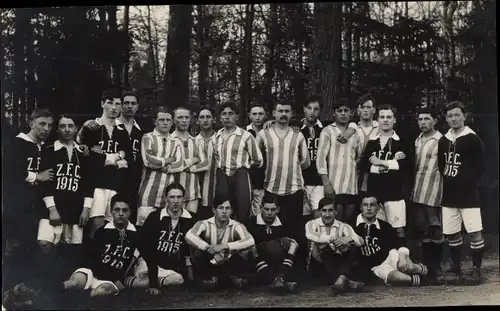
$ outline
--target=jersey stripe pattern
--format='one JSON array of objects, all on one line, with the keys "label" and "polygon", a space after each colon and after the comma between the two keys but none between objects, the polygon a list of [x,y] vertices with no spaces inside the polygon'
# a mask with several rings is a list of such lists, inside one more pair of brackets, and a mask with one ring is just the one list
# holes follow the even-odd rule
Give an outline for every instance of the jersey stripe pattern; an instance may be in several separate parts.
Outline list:
[{"label": "jersey stripe pattern", "polygon": [[241,128],[237,127],[234,132],[228,135],[228,137],[224,139],[222,135],[224,129],[219,130],[216,135],[216,145],[217,151],[216,155],[217,159],[217,167],[223,169],[226,175],[231,176],[238,169],[243,167],[249,169],[255,162],[258,166],[262,166],[262,155],[260,151],[257,147],[256,141],[251,133]]},{"label": "jersey stripe pattern", "polygon": [[[202,150],[198,146],[194,137],[190,135],[184,143],[179,136],[178,137],[175,132],[170,136],[174,139],[179,141],[182,145],[182,155],[184,159],[184,166],[190,168],[174,175],[174,181],[180,183],[185,189],[185,199],[188,201],[197,200],[201,198],[201,194],[198,173],[204,171],[208,170],[209,164]],[[200,161],[195,165],[188,165],[196,156]]]},{"label": "jersey stripe pattern", "polygon": [[[141,142],[141,153],[144,165],[139,192],[139,202],[140,206],[151,206],[159,208],[165,206],[165,201],[164,190],[166,186],[174,180],[173,174],[182,171],[183,167],[183,162],[180,141],[169,138],[163,138],[156,130],[144,135]],[[162,160],[169,157],[175,157],[175,161],[168,166],[167,173],[160,170],[162,166]]]},{"label": "jersey stripe pattern", "polygon": [[333,188],[337,194],[343,194],[356,195],[358,192],[357,179],[356,162],[358,158],[360,150],[360,144],[358,135],[352,135],[345,144],[339,143],[336,139],[342,132],[335,123],[324,128],[321,133],[316,161],[316,165],[318,170],[318,174],[323,175],[328,175],[329,180]]},{"label": "jersey stripe pattern", "polygon": [[418,203],[436,207],[440,206],[442,194],[442,177],[439,171],[438,164],[438,143],[443,134],[437,132],[426,141],[423,141],[421,133],[415,141],[415,155],[416,159],[415,164],[415,174],[414,185],[412,193],[412,201]]},{"label": "jersey stripe pattern", "polygon": [[264,186],[267,191],[274,194],[282,196],[286,195],[290,195],[304,188],[301,163],[309,162],[309,158],[308,149],[303,134],[290,129],[288,133],[281,139],[273,128],[260,131],[257,137],[257,142],[260,148],[266,156],[267,164]]},{"label": "jersey stripe pattern", "polygon": [[211,207],[213,199],[215,195],[216,171],[217,167],[215,158],[214,153],[216,142],[215,134],[209,138],[205,138],[200,134],[196,136],[196,141],[199,149],[201,149],[205,155],[209,164],[208,171],[200,173],[201,190],[202,202],[202,206],[206,206]]}]

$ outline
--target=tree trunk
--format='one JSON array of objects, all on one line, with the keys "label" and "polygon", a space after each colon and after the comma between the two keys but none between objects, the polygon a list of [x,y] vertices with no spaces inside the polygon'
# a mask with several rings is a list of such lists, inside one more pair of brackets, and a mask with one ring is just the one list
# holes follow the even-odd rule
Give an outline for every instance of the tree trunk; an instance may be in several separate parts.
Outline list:
[{"label": "tree trunk", "polygon": [[[98,8],[99,24],[102,38],[106,38],[107,36],[107,25],[106,12],[106,8],[107,7],[103,6]],[[103,60],[102,64],[101,62],[102,69],[107,80],[111,79],[110,78],[110,68],[109,64],[107,60]]]},{"label": "tree trunk", "polygon": [[[117,26],[117,5],[107,6],[109,29],[109,33],[113,41],[117,40],[119,37]],[[121,72],[122,64],[121,59],[115,57],[112,61],[113,83],[117,86],[121,86]]]},{"label": "tree trunk", "polygon": [[153,79],[154,85],[156,85],[157,81],[156,69],[155,54],[154,42],[152,34],[151,17],[151,10],[149,4],[147,7],[147,27],[146,27],[148,39],[148,63],[150,66],[150,73]]},{"label": "tree trunk", "polygon": [[264,98],[269,112],[272,108],[273,104],[273,91],[275,62],[276,51],[276,47],[279,29],[278,18],[277,9],[278,11],[278,5],[271,1],[270,6],[271,27],[267,38],[267,43],[269,54],[266,64],[266,68],[264,90]]},{"label": "tree trunk", "polygon": [[211,16],[210,12],[206,12],[207,10],[206,5],[197,5],[198,17],[198,22],[197,26],[196,31],[197,40],[199,45],[199,57],[198,80],[198,95],[200,100],[204,102],[207,98],[208,80],[209,63],[210,49],[210,29],[213,17]]},{"label": "tree trunk", "polygon": [[353,55],[352,34],[353,26],[352,9],[353,5],[352,2],[346,2],[346,7],[347,17],[346,22],[347,26],[346,35],[346,41],[347,47],[346,56],[347,60],[346,63],[345,81],[344,86],[345,84],[345,95],[349,98],[351,94],[352,72],[353,68],[352,67]]},{"label": "tree trunk", "polygon": [[342,50],[341,41],[342,9],[342,3],[315,3],[314,8],[314,13],[315,29],[313,45],[313,51],[311,63],[310,93],[319,95],[323,106],[321,113],[321,118],[325,120],[331,120],[333,117],[332,105],[338,98],[342,91],[341,70],[342,70],[341,57]]},{"label": "tree trunk", "polygon": [[130,53],[130,49],[131,43],[129,31],[130,17],[129,11],[130,7],[129,5],[125,5],[124,8],[124,22],[123,20],[125,35],[126,33],[127,43],[127,48],[125,51],[123,76],[124,86],[126,90],[129,90],[130,86],[129,79],[129,75]]},{"label": "tree trunk", "polygon": [[244,35],[243,50],[241,53],[241,74],[240,97],[240,103],[239,107],[240,111],[240,121],[246,120],[247,109],[251,98],[250,93],[252,89],[251,83],[252,63],[252,38],[253,30],[254,8],[254,4],[246,4],[245,17],[245,26]]},{"label": "tree trunk", "polygon": [[15,11],[15,30],[13,43],[14,45],[14,74],[13,81],[14,79],[13,100],[13,128],[25,130],[22,126],[25,123],[19,120],[25,119],[26,109],[26,80],[25,73],[26,65],[24,61],[25,55],[25,34],[29,31],[30,15],[28,9],[16,8]]},{"label": "tree trunk", "polygon": [[27,97],[26,112],[29,116],[33,110],[36,106],[36,86],[34,73],[36,64],[35,63],[34,46],[33,42],[34,40],[33,36],[33,32],[30,30],[26,32],[26,54],[27,76]]},{"label": "tree trunk", "polygon": [[452,54],[453,46],[452,38],[453,36],[453,16],[456,10],[458,5],[457,1],[443,1],[443,11],[442,18],[444,29],[444,64],[445,66],[444,71],[445,81],[445,100],[448,101],[453,97],[452,83],[454,74],[453,61],[453,52]]},{"label": "tree trunk", "polygon": [[189,71],[191,44],[191,34],[193,23],[192,13],[193,9],[193,5],[170,5],[169,14],[169,23],[168,28],[169,30],[167,42],[166,71],[164,82],[165,97],[164,95],[165,105],[174,108],[180,105],[187,105],[189,96]]}]

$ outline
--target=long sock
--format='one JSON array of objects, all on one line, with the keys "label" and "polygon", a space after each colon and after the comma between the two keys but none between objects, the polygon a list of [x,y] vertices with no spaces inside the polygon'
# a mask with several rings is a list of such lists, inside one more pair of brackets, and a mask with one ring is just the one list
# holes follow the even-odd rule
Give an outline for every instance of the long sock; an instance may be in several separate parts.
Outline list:
[{"label": "long sock", "polygon": [[441,270],[441,267],[443,255],[443,243],[431,243],[432,249],[433,269],[436,272]]},{"label": "long sock", "polygon": [[284,279],[287,279],[292,268],[293,267],[294,259],[295,256],[292,254],[287,254],[280,268],[280,275],[283,276]]},{"label": "long sock", "polygon": [[133,288],[133,284],[135,283],[138,278],[134,276],[130,276],[125,279],[123,284],[128,288]]},{"label": "long sock", "polygon": [[428,269],[425,265],[421,263],[420,263],[415,264],[419,267],[418,271],[419,270],[416,274],[423,276],[427,275],[428,273]]},{"label": "long sock", "polygon": [[407,247],[407,245],[406,238],[403,236],[398,236],[398,239],[400,242],[401,247]]},{"label": "long sock", "polygon": [[474,268],[481,268],[484,251],[484,239],[482,239],[478,241],[472,241],[470,242],[471,254]]},{"label": "long sock", "polygon": [[432,267],[433,260],[432,260],[434,255],[433,252],[433,243],[427,242],[422,242],[422,258],[423,263],[429,267]]},{"label": "long sock", "polygon": [[411,275],[412,280],[411,281],[410,286],[419,286],[421,280],[419,275]]},{"label": "long sock", "polygon": [[266,283],[269,281],[270,275],[270,268],[267,262],[259,256],[258,255],[255,259],[256,264],[255,266],[257,274],[258,277],[261,282]]},{"label": "long sock", "polygon": [[457,270],[460,269],[461,265],[461,261],[463,246],[463,240],[461,236],[459,237],[461,238],[454,240],[449,240],[448,242],[450,250],[450,255],[452,263],[452,268]]}]

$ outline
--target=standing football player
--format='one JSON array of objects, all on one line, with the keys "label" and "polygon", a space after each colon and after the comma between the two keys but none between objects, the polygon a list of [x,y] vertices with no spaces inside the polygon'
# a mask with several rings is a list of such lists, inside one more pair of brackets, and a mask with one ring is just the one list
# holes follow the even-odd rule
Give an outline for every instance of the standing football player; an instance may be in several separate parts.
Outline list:
[{"label": "standing football player", "polygon": [[193,217],[197,218],[198,207],[201,196],[199,177],[198,173],[203,172],[208,170],[210,164],[203,151],[197,144],[195,137],[191,136],[188,131],[191,120],[191,110],[185,107],[179,107],[174,110],[175,131],[171,134],[171,138],[180,142],[182,146],[181,151],[184,162],[184,169],[182,172],[174,174],[174,180],[182,185],[185,189],[186,201],[186,209],[193,214]]},{"label": "standing football player", "polygon": [[209,164],[208,170],[204,172],[200,172],[200,184],[202,200],[201,201],[201,208],[198,212],[199,219],[206,219],[212,216],[211,208],[215,194],[216,182],[216,173],[217,167],[214,152],[216,148],[216,132],[214,131],[215,117],[214,111],[208,107],[202,107],[198,115],[198,123],[200,128],[200,132],[196,137],[198,148],[202,150]]},{"label": "standing football player", "polygon": [[136,223],[138,227],[142,226],[149,214],[156,209],[161,209],[165,204],[165,199],[164,192],[167,185],[174,181],[174,174],[182,172],[184,168],[182,153],[183,146],[179,140],[175,140],[171,138],[169,132],[173,122],[173,113],[162,105],[156,109],[155,128],[152,132],[144,134],[141,143],[141,154],[144,167],[138,194],[139,202],[138,214]]},{"label": "standing football player", "polygon": [[337,142],[336,137],[347,129],[352,113],[351,104],[345,99],[341,99],[335,103],[333,107],[335,114],[335,122],[322,130],[320,137],[316,161],[317,171],[321,178],[324,189],[325,197],[331,198],[335,195],[336,202],[339,206],[336,217],[339,220],[354,225],[356,213],[358,186],[356,167],[360,151],[360,147],[359,137],[356,135],[351,136],[345,144]]},{"label": "standing football player", "polygon": [[446,105],[445,110],[447,123],[450,127],[449,131],[440,139],[438,147],[438,161],[439,169],[443,177],[443,196],[441,201],[443,221],[443,232],[447,237],[452,265],[450,271],[459,276],[461,275],[461,259],[463,244],[461,233],[462,222],[468,234],[473,264],[472,275],[472,282],[481,283],[481,268],[483,256],[484,244],[482,233],[482,222],[478,189],[478,184],[484,168],[484,147],[482,141],[475,132],[464,124],[467,116],[464,104],[456,100]]},{"label": "standing football player", "polygon": [[413,225],[415,226],[422,243],[422,255],[424,264],[429,268],[429,276],[435,277],[441,269],[440,269],[442,258],[442,246],[444,239],[442,228],[442,215],[440,206],[442,195],[442,177],[439,171],[438,162],[438,143],[443,135],[434,128],[437,122],[437,116],[435,112],[429,108],[425,109],[421,109],[418,113],[418,124],[421,132],[415,141],[414,149],[412,153],[413,175],[413,190],[411,196],[412,205]]},{"label": "standing football player", "polygon": [[133,162],[133,155],[131,147],[131,143],[127,131],[123,125],[117,125],[116,121],[120,114],[122,109],[122,103],[120,93],[115,89],[108,89],[102,93],[101,106],[103,109],[103,113],[101,117],[94,120],[99,124],[98,128],[83,126],[81,130],[79,144],[85,145],[94,152],[106,154],[108,159],[117,165],[113,166],[97,167],[94,177],[96,189],[95,190],[90,215],[90,229],[89,236],[92,237],[97,229],[103,226],[106,221],[112,221],[109,204],[111,197],[117,193],[121,188],[123,180],[126,176],[127,169]]},{"label": "standing football player", "polygon": [[398,236],[402,241],[405,246],[406,206],[403,194],[403,187],[404,175],[408,173],[406,154],[403,143],[394,130],[394,126],[396,122],[395,109],[389,105],[385,105],[379,108],[378,122],[380,129],[378,135],[368,141],[366,148],[361,161],[361,173],[369,172],[368,181],[368,191],[374,195],[383,206],[379,211],[378,217],[383,220],[388,222],[398,231]]},{"label": "standing football player", "polygon": [[[262,206],[262,200],[265,192],[263,184],[265,176],[266,159],[263,157],[263,163],[262,167],[252,167],[250,170],[250,177],[253,189],[252,200],[252,209],[251,207],[252,216],[256,216],[260,213]],[[262,130],[264,122],[267,117],[266,110],[262,104],[254,104],[249,111],[249,116],[251,123],[245,129],[252,134],[256,138],[258,133]]]},{"label": "standing football player", "polygon": [[226,102],[220,108],[220,117],[223,127],[216,133],[216,150],[218,171],[217,172],[217,194],[229,195],[234,213],[235,219],[241,222],[245,222],[249,219],[250,215],[252,199],[252,187],[249,174],[251,166],[261,167],[263,162],[262,158],[262,154],[257,146],[255,138],[247,131],[237,126],[238,109],[235,103],[231,102]]}]

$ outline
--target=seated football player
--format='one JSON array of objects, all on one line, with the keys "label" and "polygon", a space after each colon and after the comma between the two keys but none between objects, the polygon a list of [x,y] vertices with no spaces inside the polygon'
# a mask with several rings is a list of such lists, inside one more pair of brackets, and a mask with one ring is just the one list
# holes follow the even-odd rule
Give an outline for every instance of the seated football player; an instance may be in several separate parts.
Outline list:
[{"label": "seated football player", "polygon": [[326,273],[330,281],[333,279],[334,283],[330,288],[331,294],[340,294],[349,290],[358,291],[363,290],[364,284],[349,279],[353,267],[354,251],[354,246],[358,247],[364,244],[361,237],[357,235],[351,226],[335,219],[336,212],[336,208],[334,199],[328,198],[323,198],[318,202],[318,207],[321,217],[307,222],[306,227],[306,237],[311,244],[309,257],[310,271],[313,272],[313,267]]},{"label": "seated football player", "polygon": [[356,248],[356,274],[355,279],[359,279],[370,283],[380,279],[387,284],[393,285],[414,286],[422,285],[427,282],[428,278],[424,279],[424,277],[427,273],[427,267],[420,263],[413,263],[409,257],[410,253],[409,249],[403,246],[402,240],[398,238],[397,231],[388,223],[377,218],[377,214],[380,208],[379,203],[375,197],[369,193],[365,193],[362,198],[361,207],[361,214],[357,216],[355,232],[364,240],[363,246]]},{"label": "seated football player", "polygon": [[240,288],[247,286],[248,280],[241,277],[249,273],[250,265],[247,254],[249,249],[256,244],[244,225],[235,220],[231,219],[232,209],[230,202],[227,196],[218,195],[214,198],[213,205],[213,209],[214,217],[205,220],[199,221],[190,229],[186,235],[186,241],[193,247],[192,256],[194,271],[198,279],[200,286],[205,289],[212,289],[223,280],[230,280],[233,286]]},{"label": "seated football player", "polygon": [[125,288],[124,281],[139,254],[137,247],[137,233],[134,225],[129,222],[131,211],[129,200],[125,195],[117,194],[111,198],[111,212],[114,220],[103,227],[98,228],[93,238],[89,240],[85,250],[86,260],[82,267],[78,269],[71,275],[70,279],[64,282],[62,290],[67,291],[72,289],[91,290],[90,296],[118,295],[120,291]]},{"label": "seated football player", "polygon": [[270,284],[270,289],[280,292],[292,292],[295,290],[297,283],[290,280],[292,272],[295,257],[298,247],[297,242],[293,239],[286,236],[281,222],[278,216],[279,208],[276,203],[275,197],[267,192],[263,198],[261,212],[255,217],[250,219],[247,227],[249,232],[255,240],[255,244],[251,249],[252,258],[255,259],[258,281],[264,284]]},{"label": "seated football player", "polygon": [[165,190],[166,200],[166,207],[155,211],[149,214],[139,232],[140,252],[144,260],[139,260],[135,270],[135,276],[131,277],[126,280],[126,286],[134,288],[140,287],[148,289],[146,291],[153,295],[158,295],[160,292],[160,288],[172,285],[180,285],[184,283],[184,277],[194,280],[194,276],[191,264],[189,247],[185,240],[186,233],[193,227],[192,215],[188,211],[183,208],[185,204],[185,191],[182,185],[174,182],[168,185]]}]

